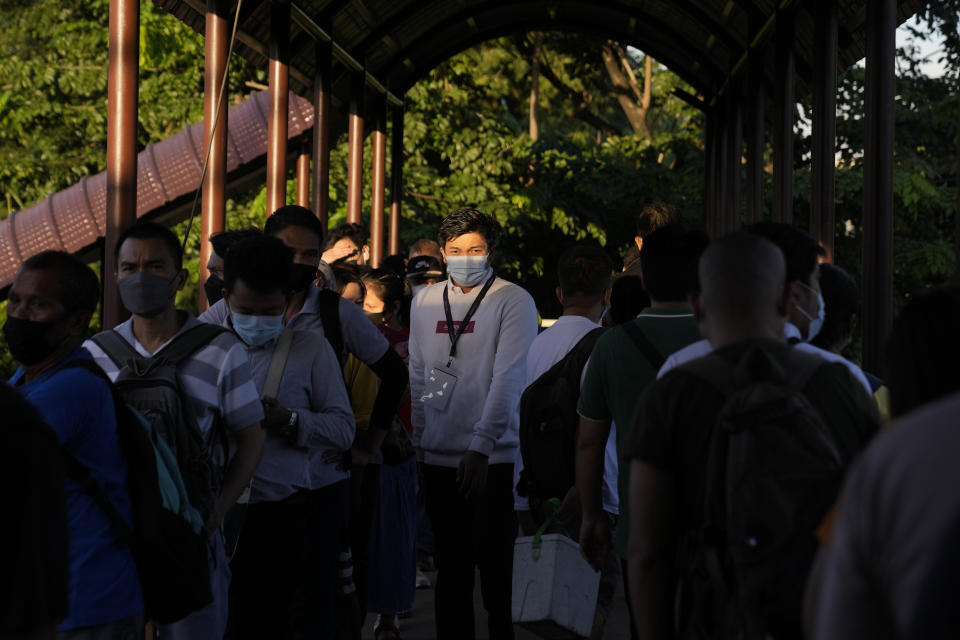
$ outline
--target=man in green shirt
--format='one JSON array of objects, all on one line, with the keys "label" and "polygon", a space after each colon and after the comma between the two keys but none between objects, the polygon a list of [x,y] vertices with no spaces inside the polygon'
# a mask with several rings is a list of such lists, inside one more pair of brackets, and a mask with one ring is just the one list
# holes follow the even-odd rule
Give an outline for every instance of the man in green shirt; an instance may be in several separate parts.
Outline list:
[{"label": "man in green shirt", "polygon": [[[616,426],[617,451],[620,458],[637,402],[644,387],[654,380],[660,365],[668,354],[702,338],[688,303],[688,294],[696,289],[696,271],[699,258],[707,243],[707,237],[701,232],[686,231],[677,224],[657,229],[644,240],[641,256],[641,275],[652,304],[634,320],[608,331],[597,343],[587,367],[582,385],[578,408],[580,419],[577,458],[577,485],[583,509],[583,521],[580,538],[581,551],[592,565],[599,568],[610,549],[611,531],[609,519],[602,512],[601,487],[604,465],[604,449],[613,422]],[[628,469],[623,464],[618,471],[618,490],[620,497],[620,516],[616,531],[616,553],[623,560],[626,556],[626,528]],[[643,337],[637,338],[637,329]]]}]

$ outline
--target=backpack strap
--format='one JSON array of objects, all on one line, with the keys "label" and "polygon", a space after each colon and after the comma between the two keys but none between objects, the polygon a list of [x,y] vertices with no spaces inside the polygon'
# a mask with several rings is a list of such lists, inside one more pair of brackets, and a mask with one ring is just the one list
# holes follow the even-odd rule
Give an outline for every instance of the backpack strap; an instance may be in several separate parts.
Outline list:
[{"label": "backpack strap", "polygon": [[[120,542],[132,550],[134,549],[134,533],[115,506],[109,499],[104,490],[92,476],[90,469],[84,465],[71,454],[61,447],[61,458],[67,475],[78,484],[84,491],[103,511],[107,516]],[[114,401],[115,419],[119,421],[119,410],[121,403],[116,393],[114,385],[106,374],[94,361],[78,358],[65,363],[58,372],[74,368],[83,369],[101,378],[108,386]],[[126,344],[118,335],[117,338]]]},{"label": "backpack strap", "polygon": [[161,355],[169,362],[175,366],[191,355],[219,335],[227,331],[225,327],[218,325],[203,323],[199,324],[177,336],[158,352],[154,354],[154,357]]},{"label": "backpack strap", "polygon": [[261,397],[266,398],[276,398],[279,388],[292,343],[293,337],[293,330],[285,328],[280,335],[275,346],[270,363],[262,392]]},{"label": "backpack strap", "polygon": [[662,367],[666,359],[644,333],[634,320],[622,325],[627,335],[638,349],[653,367],[657,372]]},{"label": "backpack strap", "polygon": [[114,329],[109,329],[94,335],[91,339],[113,362],[118,368],[122,368],[126,362],[132,359],[140,358],[142,356]]},{"label": "backpack strap", "polygon": [[325,337],[332,346],[338,361],[342,362],[344,347],[344,343],[339,312],[340,295],[328,289],[321,289],[318,294],[318,310],[321,320]]}]

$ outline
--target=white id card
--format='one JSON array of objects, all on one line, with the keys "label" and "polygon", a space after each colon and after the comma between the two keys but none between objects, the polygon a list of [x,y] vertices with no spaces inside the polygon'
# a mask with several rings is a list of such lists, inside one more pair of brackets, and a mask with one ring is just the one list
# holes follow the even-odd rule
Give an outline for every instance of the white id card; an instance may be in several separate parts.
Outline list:
[{"label": "white id card", "polygon": [[437,411],[443,411],[447,408],[450,397],[453,393],[458,379],[458,374],[449,367],[436,364],[430,370],[421,400],[426,405]]}]

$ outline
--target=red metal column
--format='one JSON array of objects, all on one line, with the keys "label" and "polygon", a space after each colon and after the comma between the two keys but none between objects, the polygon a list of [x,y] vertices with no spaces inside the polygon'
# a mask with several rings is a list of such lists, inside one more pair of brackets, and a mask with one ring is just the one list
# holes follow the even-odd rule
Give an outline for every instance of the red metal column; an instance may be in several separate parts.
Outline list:
[{"label": "red metal column", "polygon": [[330,149],[329,138],[331,103],[330,83],[331,43],[316,42],[316,76],[314,82],[314,109],[313,154],[313,210],[323,226],[327,228],[329,200],[329,163]]},{"label": "red metal column", "polygon": [[376,96],[374,127],[372,134],[372,150],[371,183],[370,244],[371,266],[375,268],[379,267],[383,255],[384,245],[384,207],[385,185],[386,143],[386,96]]},{"label": "red metal column", "polygon": [[774,167],[773,221],[792,224],[793,157],[794,75],[794,18],[791,12],[783,11],[777,13],[776,24],[776,88],[774,122]]},{"label": "red metal column", "polygon": [[117,271],[114,253],[119,235],[136,222],[137,168],[138,76],[139,66],[139,0],[109,0],[109,39],[107,153],[107,189],[104,267],[103,328],[113,328],[126,317],[113,276]]},{"label": "red metal column", "polygon": [[[760,222],[764,209],[764,183],[763,172],[765,145],[765,112],[763,82],[763,58],[762,51],[752,50],[749,55],[746,103],[746,121],[747,187],[746,191],[747,211],[747,218],[750,223]],[[751,29],[752,34],[758,28],[755,24]]]},{"label": "red metal column", "polygon": [[400,220],[403,189],[402,171],[404,160],[404,111],[402,106],[393,109],[393,116],[391,136],[391,201],[389,225],[388,254],[393,255],[400,253]]},{"label": "red metal column", "polygon": [[266,181],[266,217],[275,211],[286,204],[286,157],[288,130],[288,75],[290,16],[290,6],[289,2],[275,0],[271,5],[269,57],[269,75],[270,111],[268,119],[267,172]]},{"label": "red metal column", "polygon": [[864,325],[862,348],[864,370],[874,372],[879,370],[883,348],[891,327],[892,307],[893,161],[896,4],[895,0],[872,0],[867,5],[864,170],[863,200],[862,296]]},{"label": "red metal column", "polygon": [[310,188],[311,174],[310,169],[311,161],[310,148],[305,140],[301,146],[297,161],[296,176],[297,174],[297,182],[296,201],[297,205],[307,208],[310,206]]},{"label": "red metal column", "polygon": [[349,140],[347,206],[347,223],[362,223],[361,207],[362,203],[363,147],[364,124],[363,119],[364,97],[364,80],[363,75],[358,73],[353,77],[349,106],[349,113],[348,136]]},{"label": "red metal column", "polygon": [[836,114],[838,31],[837,5],[832,2],[817,2],[814,9],[814,64],[811,188],[810,233],[820,242],[827,252],[826,261],[833,262],[835,228],[834,215],[836,132]]},{"label": "red metal column", "polygon": [[728,122],[726,132],[728,140],[727,145],[727,172],[724,178],[727,185],[727,196],[724,205],[725,226],[728,233],[739,229],[742,225],[741,208],[741,181],[743,138],[742,134],[743,130],[742,94],[739,82],[732,82],[729,88],[730,93],[726,115]]},{"label": "red metal column", "polygon": [[[227,61],[229,53],[229,8],[226,0],[206,0],[204,100],[204,149],[211,149],[202,188],[200,283],[204,283],[207,278],[206,265],[213,250],[208,240],[211,236],[223,231],[225,226],[225,191],[227,167],[227,147],[228,109],[226,105],[226,92],[221,95],[220,90],[227,68]],[[199,296],[198,305],[200,312],[209,307],[205,294]]]}]

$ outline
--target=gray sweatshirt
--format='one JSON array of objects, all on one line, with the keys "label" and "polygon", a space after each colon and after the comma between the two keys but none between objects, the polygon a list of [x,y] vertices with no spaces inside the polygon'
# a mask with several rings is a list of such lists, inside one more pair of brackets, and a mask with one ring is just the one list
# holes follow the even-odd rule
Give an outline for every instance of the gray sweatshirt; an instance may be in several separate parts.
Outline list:
[{"label": "gray sweatshirt", "polygon": [[420,459],[430,464],[457,468],[465,451],[472,450],[489,456],[489,463],[514,463],[518,447],[518,416],[519,400],[525,385],[525,358],[530,345],[537,334],[537,313],[532,297],[520,287],[497,277],[457,343],[457,352],[450,368],[457,377],[444,409],[424,399],[435,391],[435,364],[447,369],[451,342],[447,330],[442,296],[444,288],[448,288],[452,319],[457,327],[483,287],[482,283],[466,294],[449,280],[429,286],[418,294],[412,303],[409,360],[412,407],[413,441]]}]

